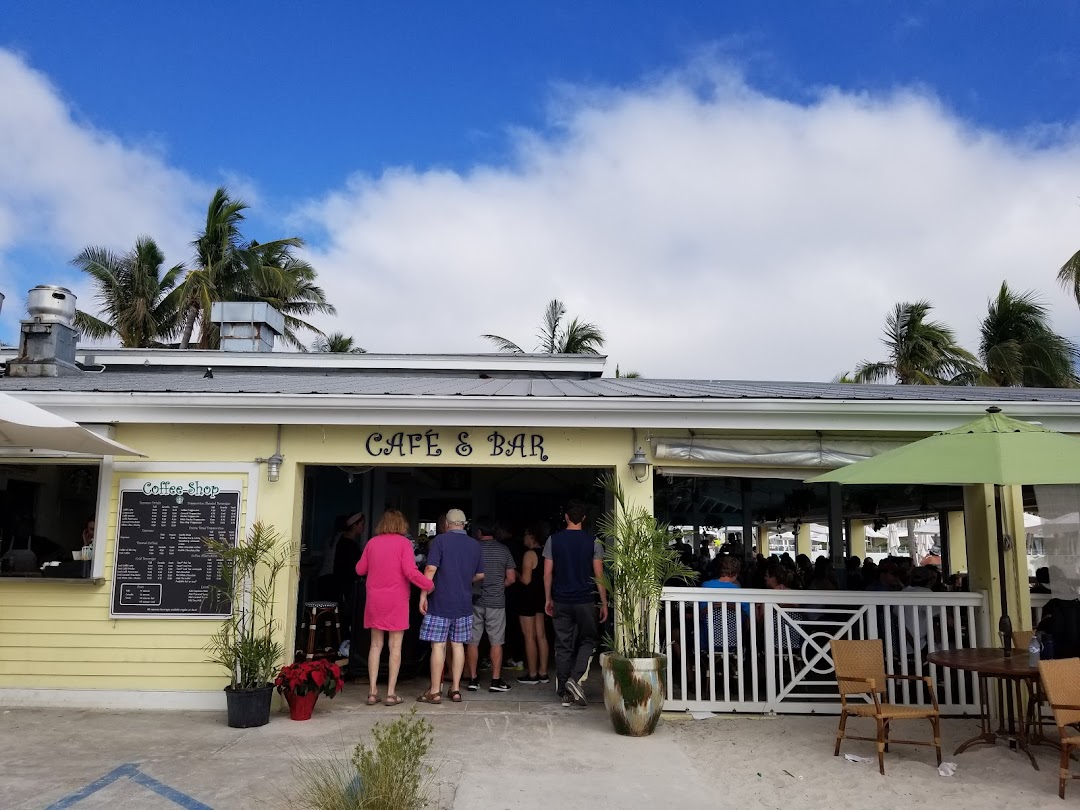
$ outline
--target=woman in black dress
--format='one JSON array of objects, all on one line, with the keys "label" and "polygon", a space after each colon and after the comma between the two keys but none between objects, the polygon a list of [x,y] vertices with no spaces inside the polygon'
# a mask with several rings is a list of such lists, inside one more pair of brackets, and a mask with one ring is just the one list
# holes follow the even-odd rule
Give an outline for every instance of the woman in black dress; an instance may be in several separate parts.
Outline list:
[{"label": "woman in black dress", "polygon": [[521,563],[516,596],[517,604],[517,613],[524,638],[527,672],[516,680],[523,684],[549,683],[548,669],[549,649],[545,626],[546,621],[542,558],[543,549],[546,538],[540,527],[530,526],[524,536],[525,552]]}]

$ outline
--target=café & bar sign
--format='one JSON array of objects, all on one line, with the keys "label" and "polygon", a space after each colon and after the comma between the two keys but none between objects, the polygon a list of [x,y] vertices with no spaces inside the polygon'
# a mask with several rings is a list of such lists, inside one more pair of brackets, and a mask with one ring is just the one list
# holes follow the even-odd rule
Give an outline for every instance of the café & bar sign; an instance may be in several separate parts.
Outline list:
[{"label": "caf\u00e9 & bar sign", "polygon": [[363,445],[366,452],[372,459],[391,457],[398,458],[465,458],[475,456],[493,458],[509,458],[547,462],[549,457],[545,450],[543,434],[537,433],[492,430],[475,432],[466,431],[447,432],[428,429],[423,431],[400,431],[392,433],[374,432],[369,433]]}]

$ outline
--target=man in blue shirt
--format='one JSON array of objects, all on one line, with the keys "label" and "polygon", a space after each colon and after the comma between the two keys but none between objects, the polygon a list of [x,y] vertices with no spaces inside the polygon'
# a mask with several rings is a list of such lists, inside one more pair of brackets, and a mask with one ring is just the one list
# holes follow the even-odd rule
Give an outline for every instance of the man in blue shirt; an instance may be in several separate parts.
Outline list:
[{"label": "man in blue shirt", "polygon": [[452,702],[461,702],[460,683],[465,661],[464,645],[471,638],[473,621],[472,584],[485,578],[480,544],[465,532],[466,517],[460,509],[450,509],[446,515],[447,531],[436,536],[431,544],[424,574],[435,582],[435,589],[430,597],[421,592],[420,611],[424,617],[420,632],[420,639],[431,643],[430,669],[431,675],[431,688],[418,698],[419,702],[441,704],[441,689],[447,642],[451,645],[452,684],[448,696]]},{"label": "man in blue shirt", "polygon": [[586,516],[586,507],[581,501],[571,500],[564,514],[568,528],[551,535],[544,550],[544,580],[547,614],[552,617],[556,638],[555,642],[557,687],[563,706],[569,706],[573,702],[585,707],[586,699],[580,684],[587,677],[590,664],[599,642],[599,628],[594,597],[594,586],[599,589],[600,603],[599,622],[606,623],[608,614],[607,594],[602,582],[602,548],[592,535],[582,529]]},{"label": "man in blue shirt", "polygon": [[[705,602],[699,603],[700,617],[701,649],[719,651],[725,649],[738,649],[740,617],[739,612],[734,603],[714,603]],[[710,578],[702,583],[701,587],[719,589],[737,589],[741,587],[738,581],[738,577],[741,571],[741,561],[733,555],[723,554],[711,561],[707,571]],[[743,602],[740,605],[742,616],[749,617],[750,603]],[[710,644],[708,631],[710,610],[712,614],[712,638]]]}]

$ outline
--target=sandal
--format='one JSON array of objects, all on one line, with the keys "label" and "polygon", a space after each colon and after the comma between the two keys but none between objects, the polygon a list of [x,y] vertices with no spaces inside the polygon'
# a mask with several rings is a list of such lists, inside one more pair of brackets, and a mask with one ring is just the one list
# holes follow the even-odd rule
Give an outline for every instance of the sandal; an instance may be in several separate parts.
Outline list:
[{"label": "sandal", "polygon": [[448,696],[452,702],[457,703],[462,703],[462,698],[460,690],[454,690],[450,692]]},{"label": "sandal", "polygon": [[375,694],[369,694],[366,700],[366,706],[374,706],[379,702],[379,698],[377,693]]},{"label": "sandal", "polygon": [[426,691],[417,698],[417,702],[436,705],[441,704],[442,700],[440,694],[433,694],[429,691]]},{"label": "sandal", "polygon": [[383,702],[385,706],[395,706],[403,703],[403,699],[399,696],[395,694],[396,695],[387,695]]}]

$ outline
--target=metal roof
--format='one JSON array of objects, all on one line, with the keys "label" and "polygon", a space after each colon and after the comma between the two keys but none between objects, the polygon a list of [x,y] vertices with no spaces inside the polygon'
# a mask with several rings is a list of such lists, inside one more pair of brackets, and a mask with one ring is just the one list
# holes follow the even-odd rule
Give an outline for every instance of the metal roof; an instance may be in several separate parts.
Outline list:
[{"label": "metal roof", "polygon": [[[410,374],[424,376],[464,376],[484,374],[503,377],[576,378],[601,377],[607,360],[605,355],[514,353],[453,354],[322,353],[316,352],[233,352],[193,349],[131,349],[111,347],[78,347],[76,354],[77,361],[88,367],[105,367],[109,373],[146,373],[154,371],[202,371],[208,366],[250,371],[340,372],[382,374]],[[18,353],[14,347],[0,348],[0,365],[15,359]]]},{"label": "metal roof", "polygon": [[359,373],[342,370],[319,371],[311,369],[246,370],[214,367],[212,378],[205,377],[206,369],[128,368],[121,373],[89,372],[58,378],[26,378],[0,377],[0,391],[23,391],[185,394],[241,394],[472,397],[707,399],[972,402],[1041,402],[1080,403],[1080,390],[949,386],[856,385],[837,383],[603,378],[585,379],[490,378],[484,375],[467,376]]}]

